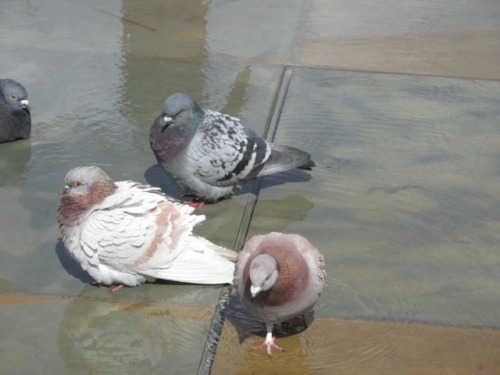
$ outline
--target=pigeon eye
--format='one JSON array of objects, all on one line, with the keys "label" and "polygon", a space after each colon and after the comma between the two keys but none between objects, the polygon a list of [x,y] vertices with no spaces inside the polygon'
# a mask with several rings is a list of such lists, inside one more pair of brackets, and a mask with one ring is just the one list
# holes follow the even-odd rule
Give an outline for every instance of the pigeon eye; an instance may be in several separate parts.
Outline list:
[{"label": "pigeon eye", "polygon": [[181,110],[175,114],[175,117],[177,117],[183,113],[184,113],[184,110]]},{"label": "pigeon eye", "polygon": [[18,97],[14,94],[11,94],[10,98],[11,96],[11,99],[16,100],[17,98]]},{"label": "pigeon eye", "polygon": [[78,187],[82,185],[82,182],[80,181],[76,181],[74,185],[76,187]]}]

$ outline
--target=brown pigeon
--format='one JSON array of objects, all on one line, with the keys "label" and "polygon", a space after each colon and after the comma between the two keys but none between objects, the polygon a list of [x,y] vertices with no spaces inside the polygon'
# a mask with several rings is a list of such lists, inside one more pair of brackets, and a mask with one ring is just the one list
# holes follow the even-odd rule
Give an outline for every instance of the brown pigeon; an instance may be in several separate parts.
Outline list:
[{"label": "brown pigeon", "polygon": [[296,234],[285,234],[273,232],[265,235],[256,235],[247,242],[237,257],[233,284],[243,304],[251,316],[265,323],[267,332],[265,341],[255,349],[267,349],[267,353],[271,357],[271,347],[281,351],[284,350],[276,344],[272,335],[273,324],[289,320],[311,309],[318,300],[325,286],[324,258],[316,248],[305,238]]},{"label": "brown pigeon", "polygon": [[66,185],[61,194],[57,217],[65,246],[70,253],[98,284],[134,286],[159,279],[198,284],[214,284],[231,283],[234,271],[235,252],[216,245],[192,232],[194,226],[205,220],[205,216],[192,214],[194,208],[166,196],[157,188],[131,181],[114,182],[106,173],[96,166],[85,166],[72,169],[66,175]]}]

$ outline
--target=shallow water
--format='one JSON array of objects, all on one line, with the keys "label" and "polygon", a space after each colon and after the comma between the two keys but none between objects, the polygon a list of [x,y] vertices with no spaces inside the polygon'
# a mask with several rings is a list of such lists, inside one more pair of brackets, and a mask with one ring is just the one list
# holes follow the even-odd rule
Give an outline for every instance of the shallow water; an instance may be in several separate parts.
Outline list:
[{"label": "shallow water", "polygon": [[[498,326],[499,295],[495,283],[500,227],[499,205],[500,179],[495,172],[500,138],[497,115],[500,93],[500,86],[493,82],[339,72],[311,69],[295,69],[275,142],[292,143],[315,154],[318,166],[307,183],[285,185],[279,189],[262,190],[251,227],[256,233],[273,226],[270,222],[261,223],[261,216],[267,217],[267,209],[259,204],[292,193],[306,197],[313,207],[304,219],[286,227],[286,231],[310,233],[320,249],[331,246],[325,253],[330,285],[321,304],[328,314],[410,320],[456,324]],[[315,104],[305,110],[299,106],[307,101]],[[338,298],[346,299],[339,305]],[[320,194],[307,194],[317,190]]]},{"label": "shallow water", "polygon": [[[0,146],[0,311],[1,321],[0,368],[3,373],[157,373],[195,374],[212,373],[353,373],[378,374],[391,367],[394,373],[499,373],[500,285],[500,209],[499,205],[500,87],[497,60],[500,7],[488,1],[453,3],[386,1],[376,9],[367,2],[355,3],[315,1],[173,1],[163,2],[42,0],[35,3],[27,1],[2,1],[0,12],[0,75],[18,80],[28,89],[33,121],[32,139]],[[180,192],[157,166],[149,145],[149,128],[167,96],[176,91],[190,92],[203,106],[238,116],[258,133],[273,136],[276,143],[294,145],[312,154],[317,166],[311,173],[292,172],[244,185],[235,198],[202,208],[207,220],[196,231],[218,244],[239,249],[247,236],[274,231],[304,234],[325,255],[328,285],[305,329],[277,327],[278,344],[287,350],[270,358],[252,348],[264,339],[263,325],[249,318],[234,295],[221,299],[228,291],[221,286],[199,286],[162,282],[110,293],[108,289],[91,286],[89,277],[66,254],[56,222],[57,197],[67,171],[76,165],[99,164],[116,180],[130,179],[153,184],[174,195]]]}]

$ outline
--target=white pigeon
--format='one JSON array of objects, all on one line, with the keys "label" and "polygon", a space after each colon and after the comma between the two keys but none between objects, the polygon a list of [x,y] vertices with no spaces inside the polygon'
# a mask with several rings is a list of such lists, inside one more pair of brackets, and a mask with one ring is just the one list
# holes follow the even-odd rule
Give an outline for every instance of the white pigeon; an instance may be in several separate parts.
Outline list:
[{"label": "white pigeon", "polygon": [[206,219],[204,215],[193,215],[194,208],[166,196],[157,188],[131,181],[114,182],[106,173],[96,166],[82,166],[70,170],[65,177],[66,185],[61,194],[57,216],[64,244],[71,255],[96,282],[103,285],[134,286],[159,279],[198,284],[220,284],[232,282],[236,253],[228,249],[218,246],[199,236],[193,234],[193,227]]},{"label": "white pigeon", "polygon": [[285,171],[296,168],[310,169],[315,165],[309,154],[296,148],[271,144],[255,134],[252,130],[243,126],[238,118],[210,110],[203,110],[188,94],[176,93],[167,98],[164,104],[162,113],[157,117],[150,129],[150,144],[158,162],[164,170],[170,174],[187,195],[192,195],[203,201],[212,202],[231,196],[234,188],[240,181]]}]

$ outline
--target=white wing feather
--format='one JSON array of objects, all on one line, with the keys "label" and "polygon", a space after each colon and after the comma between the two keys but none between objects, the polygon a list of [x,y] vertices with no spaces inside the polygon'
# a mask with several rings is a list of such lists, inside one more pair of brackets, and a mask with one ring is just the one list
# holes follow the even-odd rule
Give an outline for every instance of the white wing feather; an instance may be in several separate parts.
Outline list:
[{"label": "white wing feather", "polygon": [[193,227],[205,219],[204,215],[193,215],[194,208],[167,198],[157,189],[127,181],[116,183],[118,187],[115,193],[93,208],[84,220],[80,234],[80,245],[89,263],[87,269],[93,278],[100,282],[110,282],[134,285],[157,278],[194,283],[231,283],[234,264],[228,260],[234,252],[216,245],[205,239],[196,236],[192,233]]}]

